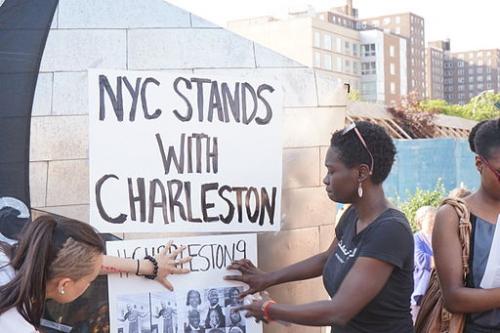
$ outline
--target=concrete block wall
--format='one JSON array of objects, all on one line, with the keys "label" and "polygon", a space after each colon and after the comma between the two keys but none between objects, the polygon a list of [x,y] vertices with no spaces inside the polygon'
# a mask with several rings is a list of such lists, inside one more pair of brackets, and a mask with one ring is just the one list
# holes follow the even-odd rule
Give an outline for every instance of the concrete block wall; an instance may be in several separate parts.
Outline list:
[{"label": "concrete block wall", "polygon": [[[322,184],[324,156],[332,132],[345,126],[345,91],[334,78],[320,74],[291,60],[161,0],[60,0],[48,38],[36,91],[32,118],[30,168],[31,199],[34,207],[88,222],[89,191],[88,170],[88,108],[87,69],[92,68],[167,71],[182,71],[202,75],[223,70],[246,77],[257,75],[271,76],[283,83],[285,97],[284,108],[283,193],[282,232],[259,235],[259,253],[261,269],[270,270],[309,257],[328,247],[333,237],[335,206],[326,196]],[[323,299],[327,296],[319,279],[273,288],[273,296],[282,302],[299,303]],[[319,333],[322,328],[284,327],[272,325],[265,332],[286,332]],[[150,234],[120,235],[126,238],[151,237]]]}]

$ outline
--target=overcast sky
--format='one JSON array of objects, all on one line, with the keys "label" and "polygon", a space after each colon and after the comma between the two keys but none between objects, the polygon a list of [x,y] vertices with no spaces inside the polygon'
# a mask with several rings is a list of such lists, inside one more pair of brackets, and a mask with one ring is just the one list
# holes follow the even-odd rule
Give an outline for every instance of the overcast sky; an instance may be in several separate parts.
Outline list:
[{"label": "overcast sky", "polygon": [[[472,1],[440,0],[354,0],[354,7],[358,8],[361,18],[410,11],[425,18],[426,40],[429,41],[450,38],[452,51],[463,51],[475,49],[485,49],[500,48],[500,0],[476,0]],[[205,18],[222,26],[226,26],[226,22],[230,20],[254,16],[271,15],[281,16],[287,13],[289,6],[304,6],[311,5],[317,10],[322,10],[336,6],[342,5],[346,2],[341,0],[206,0],[167,0],[169,2]]]}]

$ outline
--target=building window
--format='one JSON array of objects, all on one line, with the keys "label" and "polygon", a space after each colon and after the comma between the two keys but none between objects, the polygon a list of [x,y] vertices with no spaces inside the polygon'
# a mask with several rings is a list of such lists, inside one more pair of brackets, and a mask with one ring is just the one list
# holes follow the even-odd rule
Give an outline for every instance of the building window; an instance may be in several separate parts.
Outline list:
[{"label": "building window", "polygon": [[372,101],[375,101],[376,99],[376,82],[362,82],[361,85],[361,94],[365,97],[364,99]]},{"label": "building window", "polygon": [[321,66],[321,54],[318,52],[314,52],[314,66],[320,68]]},{"label": "building window", "polygon": [[333,49],[332,48],[332,40],[331,35],[327,34],[324,34],[323,37],[323,48],[329,50]]},{"label": "building window", "polygon": [[355,74],[359,74],[359,63],[354,61],[353,64],[353,73]]},{"label": "building window", "polygon": [[484,85],[481,83],[479,84],[477,84],[477,88],[480,92],[481,91],[484,89]]},{"label": "building window", "polygon": [[321,47],[321,37],[319,32],[314,32],[314,47],[319,48]]},{"label": "building window", "polygon": [[350,71],[351,73],[351,64],[350,60],[345,59],[344,62],[344,71],[349,73]]},{"label": "building window", "polygon": [[456,90],[460,91],[464,91],[464,87],[465,89],[464,85],[458,85],[458,89]]},{"label": "building window", "polygon": [[395,19],[396,24],[400,24],[401,22],[401,17],[400,16],[396,16]]},{"label": "building window", "polygon": [[482,67],[478,67],[477,69],[476,67],[476,73],[478,74],[482,74],[483,72],[483,68]]},{"label": "building window", "polygon": [[458,69],[457,73],[459,74],[457,75],[464,75],[464,70],[462,69]]},{"label": "building window", "polygon": [[469,68],[468,70],[468,74],[471,75],[475,74],[474,73],[474,68]]},{"label": "building window", "polygon": [[336,41],[336,48],[337,52],[342,52],[342,42],[341,38],[337,38]]},{"label": "building window", "polygon": [[391,52],[389,52],[391,57],[395,57],[395,48],[394,46],[390,46],[389,51]]},{"label": "building window", "polygon": [[376,46],[373,42],[372,44],[368,44],[368,48],[367,46],[368,51],[368,55],[364,55],[367,56],[375,56],[376,54]]},{"label": "building window", "polygon": [[397,34],[401,34],[401,30],[400,27],[396,27],[395,29],[395,33]]},{"label": "building window", "polygon": [[457,63],[457,67],[464,67],[464,62],[462,60],[458,60]]},{"label": "building window", "polygon": [[491,81],[492,80],[492,76],[491,75],[487,75],[486,77],[486,81]]},{"label": "building window", "polygon": [[482,82],[483,80],[483,76],[481,75],[480,75],[476,76],[477,83],[478,82]]},{"label": "building window", "polygon": [[351,52],[351,46],[349,41],[345,41],[344,45],[345,49],[345,53],[350,54]]},{"label": "building window", "polygon": [[323,54],[323,68],[328,70],[332,70],[332,66],[331,55],[329,54]]},{"label": "building window", "polygon": [[342,62],[342,58],[338,57],[337,59],[336,57],[337,70],[341,72],[343,71]]},{"label": "building window", "polygon": [[391,18],[389,17],[387,17],[383,19],[383,24],[386,25],[390,24],[391,22]]},{"label": "building window", "polygon": [[469,91],[473,91],[475,86],[474,84],[469,84]]},{"label": "building window", "polygon": [[489,89],[487,90],[492,89],[492,83],[487,83],[486,88]]},{"label": "building window", "polygon": [[319,18],[321,18],[319,19],[324,21],[325,19],[325,15],[324,14],[320,14]]},{"label": "building window", "polygon": [[395,65],[396,64],[392,63],[390,65],[390,74],[392,75],[396,75]]},{"label": "building window", "polygon": [[372,20],[372,25],[377,26],[381,25],[380,24],[380,21],[378,20]]},{"label": "building window", "polygon": [[358,56],[359,54],[359,44],[355,43],[353,43],[352,46],[353,50],[353,54],[354,56]]},{"label": "building window", "polygon": [[376,74],[376,63],[374,62],[364,62],[362,63],[361,74],[364,75],[371,75]]},{"label": "building window", "polygon": [[390,90],[391,94],[395,94],[396,92],[396,84],[393,82],[391,82],[390,85]]}]

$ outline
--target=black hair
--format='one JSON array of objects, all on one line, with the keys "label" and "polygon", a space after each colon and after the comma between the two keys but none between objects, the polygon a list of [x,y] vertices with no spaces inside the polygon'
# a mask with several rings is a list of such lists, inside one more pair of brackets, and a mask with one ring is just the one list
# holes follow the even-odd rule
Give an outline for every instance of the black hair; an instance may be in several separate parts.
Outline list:
[{"label": "black hair", "polygon": [[[374,159],[373,172],[371,179],[374,184],[381,184],[387,177],[391,170],[396,152],[396,148],[392,139],[381,126],[364,121],[355,121],[356,127],[359,131],[364,139]],[[371,160],[369,154],[353,129],[343,135],[343,130],[335,132],[332,136],[330,143],[332,148],[339,152],[339,157],[344,164],[349,168],[362,164],[371,165]]]},{"label": "black hair", "polygon": [[496,118],[498,119],[481,121],[472,128],[469,135],[469,144],[471,151],[487,159],[491,157],[492,149],[496,148],[500,148],[500,118]]}]

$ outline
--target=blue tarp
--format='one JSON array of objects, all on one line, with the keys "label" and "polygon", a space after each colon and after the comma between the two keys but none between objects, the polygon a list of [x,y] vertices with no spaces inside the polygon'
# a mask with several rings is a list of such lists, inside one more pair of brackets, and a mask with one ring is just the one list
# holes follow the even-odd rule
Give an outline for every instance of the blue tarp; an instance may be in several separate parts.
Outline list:
[{"label": "blue tarp", "polygon": [[474,163],[474,154],[470,151],[468,143],[466,139],[441,138],[439,139],[395,140],[397,150],[396,161],[384,187],[388,197],[394,199],[398,198],[403,201],[418,188],[426,190],[430,190],[434,189],[439,179],[441,179],[447,191],[459,186],[462,182],[466,188],[471,190],[476,189],[479,185],[480,179]]}]

